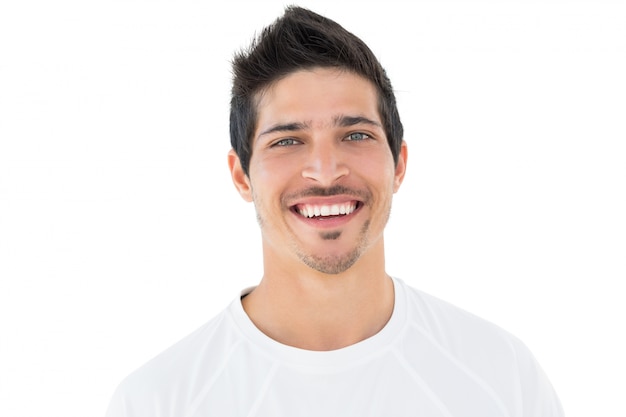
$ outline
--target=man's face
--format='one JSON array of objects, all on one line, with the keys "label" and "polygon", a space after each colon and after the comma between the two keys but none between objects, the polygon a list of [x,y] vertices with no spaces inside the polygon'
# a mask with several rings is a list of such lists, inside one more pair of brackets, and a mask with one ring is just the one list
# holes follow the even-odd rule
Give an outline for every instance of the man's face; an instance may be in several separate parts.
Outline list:
[{"label": "man's face", "polygon": [[272,261],[301,262],[321,272],[331,274],[341,273],[350,267],[373,247],[382,248],[383,230],[388,218],[393,194],[401,184],[406,164],[406,148],[404,144],[397,167],[394,163],[378,111],[377,94],[373,83],[355,74],[334,69],[317,68],[312,70],[294,72],[276,83],[258,97],[258,120],[253,139],[249,176],[244,175],[232,151],[229,159],[234,181],[243,197],[249,201],[254,201],[262,234],[265,256],[271,256]]}]

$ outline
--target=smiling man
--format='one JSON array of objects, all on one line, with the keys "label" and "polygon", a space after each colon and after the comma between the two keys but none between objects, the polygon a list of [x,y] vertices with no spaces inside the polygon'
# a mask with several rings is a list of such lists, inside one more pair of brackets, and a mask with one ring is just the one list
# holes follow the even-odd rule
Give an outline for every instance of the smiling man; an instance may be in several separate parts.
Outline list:
[{"label": "smiling man", "polygon": [[282,17],[264,30],[248,49],[235,55],[231,109],[231,150],[227,156],[233,182],[243,199],[255,205],[262,238],[263,274],[258,286],[244,291],[218,316],[126,378],[115,393],[108,412],[108,417],[277,416],[407,416],[562,417],[561,407],[551,385],[530,353],[518,339],[492,324],[415,289],[386,274],[383,232],[390,213],[393,195],[400,189],[406,170],[407,149],[391,83],[374,55],[362,41],[331,20],[304,9],[290,6]]},{"label": "smiling man", "polygon": [[243,299],[243,308],[258,328],[273,339],[286,345],[313,350],[339,349],[367,339],[384,327],[392,313],[394,301],[392,280],[385,274],[383,231],[388,218],[393,194],[401,184],[406,164],[406,145],[402,142],[396,159],[392,154],[378,108],[378,94],[374,85],[363,76],[343,68],[314,67],[297,70],[277,80],[257,94],[256,125],[251,141],[251,153],[248,173],[243,170],[240,156],[231,150],[229,161],[235,185],[246,201],[254,201],[263,237],[264,275],[258,287]]}]

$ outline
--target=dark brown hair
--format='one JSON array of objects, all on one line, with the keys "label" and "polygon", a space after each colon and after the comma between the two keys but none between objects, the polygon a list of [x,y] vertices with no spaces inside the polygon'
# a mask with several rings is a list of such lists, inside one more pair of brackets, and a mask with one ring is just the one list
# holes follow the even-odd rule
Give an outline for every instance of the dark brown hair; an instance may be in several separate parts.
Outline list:
[{"label": "dark brown hair", "polygon": [[252,148],[251,144],[257,121],[256,95],[282,78],[296,71],[318,67],[327,67],[344,69],[364,77],[373,83],[378,92],[379,112],[394,160],[397,164],[403,136],[403,128],[397,108],[395,96],[389,79],[385,71],[373,53],[363,41],[332,20],[300,7],[291,6],[286,8],[284,15],[268,26],[254,39],[248,49],[236,53],[232,62],[233,76],[230,116],[230,129],[231,145],[239,157],[244,172],[248,175]]}]

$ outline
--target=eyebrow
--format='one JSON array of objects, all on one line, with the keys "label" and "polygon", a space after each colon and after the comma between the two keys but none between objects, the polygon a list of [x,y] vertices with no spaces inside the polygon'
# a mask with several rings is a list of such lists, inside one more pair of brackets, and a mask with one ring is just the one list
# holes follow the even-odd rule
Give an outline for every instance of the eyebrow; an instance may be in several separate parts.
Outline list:
[{"label": "eyebrow", "polygon": [[336,126],[343,127],[348,127],[360,124],[365,124],[370,125],[381,128],[382,127],[380,123],[365,117],[361,116],[351,116],[341,115],[343,116],[338,116],[334,118],[334,122]]},{"label": "eyebrow", "polygon": [[[362,116],[351,116],[342,115],[334,117],[333,121],[334,125],[338,127],[348,127],[363,124],[371,125],[379,128],[383,128],[380,123]],[[293,132],[305,130],[310,128],[310,123],[303,123],[296,122],[292,123],[277,124],[265,130],[258,135],[258,137],[269,134],[279,132]]]},{"label": "eyebrow", "polygon": [[260,133],[258,137],[272,133],[279,132],[292,132],[299,131],[307,129],[310,125],[307,123],[300,123],[294,122],[296,123],[292,123],[278,124],[273,126]]}]

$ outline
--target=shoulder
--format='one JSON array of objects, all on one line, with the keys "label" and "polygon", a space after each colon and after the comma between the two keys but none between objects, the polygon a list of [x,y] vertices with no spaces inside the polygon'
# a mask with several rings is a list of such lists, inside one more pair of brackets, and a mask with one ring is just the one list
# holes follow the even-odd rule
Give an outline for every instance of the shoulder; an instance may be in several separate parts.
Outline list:
[{"label": "shoulder", "polygon": [[[192,398],[196,395],[201,395],[201,392],[224,365],[229,354],[241,341],[241,337],[229,314],[230,310],[226,309],[199,328],[146,363],[124,378],[117,388],[109,405],[107,417],[133,417],[143,415],[160,415],[163,410],[193,403]],[[186,410],[176,410],[181,413]]]},{"label": "shoulder", "polygon": [[489,349],[499,349],[505,351],[510,351],[523,346],[520,340],[509,332],[494,323],[439,298],[404,284],[406,291],[408,322],[414,329],[443,348],[452,352],[469,349],[476,347],[482,350]]},{"label": "shoulder", "polygon": [[478,384],[508,407],[539,411],[536,415],[547,416],[562,416],[560,403],[549,381],[533,354],[519,338],[494,323],[429,294],[405,285],[407,305],[407,331],[403,342],[405,355],[416,363],[427,355],[431,363],[436,363],[439,369],[448,369],[458,377],[449,379],[460,380],[462,375]]}]

